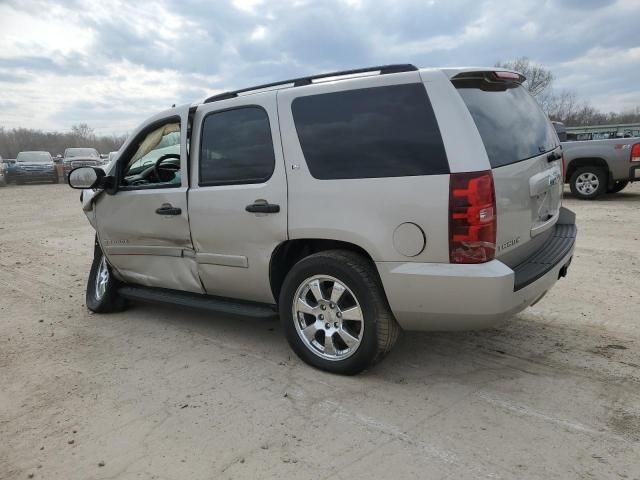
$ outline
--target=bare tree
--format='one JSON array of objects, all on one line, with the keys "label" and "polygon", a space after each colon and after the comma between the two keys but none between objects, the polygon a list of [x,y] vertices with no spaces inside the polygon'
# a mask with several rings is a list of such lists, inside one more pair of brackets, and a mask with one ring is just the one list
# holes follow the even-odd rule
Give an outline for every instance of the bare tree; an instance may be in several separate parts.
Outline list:
[{"label": "bare tree", "polygon": [[611,112],[606,114],[593,107],[586,101],[580,102],[575,92],[567,90],[556,91],[553,87],[554,76],[550,70],[542,65],[532,62],[528,57],[521,57],[514,60],[496,62],[495,67],[518,71],[523,74],[527,79],[523,84],[540,105],[544,112],[548,114],[551,119],[563,122],[568,126],[577,126],[622,123],[633,123],[640,122],[640,106],[619,113]]},{"label": "bare tree", "polygon": [[542,105],[544,111],[547,112],[552,120],[561,121],[575,115],[576,112],[580,107],[575,93],[567,90],[563,90],[558,93],[550,92],[546,100],[548,101]]},{"label": "bare tree", "polygon": [[90,127],[86,123],[82,123],[78,125],[73,125],[71,128],[71,133],[76,136],[80,138],[89,140],[95,137],[94,133],[94,129]]},{"label": "bare tree", "polygon": [[539,64],[534,63],[527,57],[520,57],[514,60],[503,62],[497,62],[494,66],[501,68],[518,71],[526,77],[526,80],[523,84],[535,99],[548,93],[552,86],[554,77],[551,71]]}]

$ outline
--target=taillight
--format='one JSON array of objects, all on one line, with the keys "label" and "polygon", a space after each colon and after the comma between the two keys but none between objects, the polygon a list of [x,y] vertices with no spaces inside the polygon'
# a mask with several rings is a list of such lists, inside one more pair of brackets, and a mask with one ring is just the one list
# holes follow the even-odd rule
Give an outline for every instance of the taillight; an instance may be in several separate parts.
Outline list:
[{"label": "taillight", "polygon": [[450,175],[449,208],[449,250],[451,263],[480,263],[492,260],[495,256],[497,223],[494,185],[491,171],[467,173],[455,173]]},{"label": "taillight", "polygon": [[504,71],[495,71],[494,73],[498,78],[502,79],[515,80],[520,81],[520,75],[516,73],[512,72]]},{"label": "taillight", "polygon": [[632,146],[631,153],[631,162],[640,162],[640,143],[637,143]]}]

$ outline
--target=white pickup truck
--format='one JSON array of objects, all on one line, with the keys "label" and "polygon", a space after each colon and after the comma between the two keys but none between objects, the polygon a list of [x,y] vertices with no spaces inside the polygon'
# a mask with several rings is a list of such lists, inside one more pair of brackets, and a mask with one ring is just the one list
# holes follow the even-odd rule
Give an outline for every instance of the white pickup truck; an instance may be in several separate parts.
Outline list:
[{"label": "white pickup truck", "polygon": [[640,180],[640,138],[619,138],[599,140],[562,142],[565,171],[565,182],[569,184],[572,192],[578,199],[592,200],[604,193],[616,193],[621,191],[631,182]]}]

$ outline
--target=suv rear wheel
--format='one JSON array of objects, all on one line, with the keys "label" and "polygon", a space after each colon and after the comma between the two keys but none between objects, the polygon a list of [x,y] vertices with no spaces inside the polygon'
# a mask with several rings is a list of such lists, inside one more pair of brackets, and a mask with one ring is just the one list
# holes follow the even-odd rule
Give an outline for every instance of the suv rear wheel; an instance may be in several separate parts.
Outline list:
[{"label": "suv rear wheel", "polygon": [[601,194],[606,192],[607,184],[607,175],[605,171],[598,167],[579,167],[572,175],[570,179],[570,188],[573,195],[580,199],[589,200],[594,199]]},{"label": "suv rear wheel", "polygon": [[301,260],[290,271],[284,281],[279,304],[284,332],[291,347],[302,360],[314,367],[335,373],[352,375],[360,372],[379,360],[390,351],[399,334],[400,329],[389,307],[380,282],[370,261],[356,253],[339,250],[318,252]]}]

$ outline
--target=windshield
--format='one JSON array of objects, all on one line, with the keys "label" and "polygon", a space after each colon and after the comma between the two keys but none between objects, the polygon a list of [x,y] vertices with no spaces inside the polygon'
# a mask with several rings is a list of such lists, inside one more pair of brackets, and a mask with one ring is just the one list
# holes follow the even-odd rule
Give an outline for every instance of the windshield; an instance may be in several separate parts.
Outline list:
[{"label": "windshield", "polygon": [[501,86],[491,85],[481,80],[456,80],[454,84],[471,114],[483,141],[492,167],[495,168],[531,158],[552,150],[558,146],[557,136],[549,119],[542,111],[537,103],[522,86],[511,84]]},{"label": "windshield", "polygon": [[96,149],[90,148],[70,148],[65,150],[64,156],[65,158],[84,157],[92,157],[99,158],[99,155]]},{"label": "windshield", "polygon": [[51,162],[52,158],[48,152],[19,152],[16,158],[17,162],[25,162],[44,163]]}]

